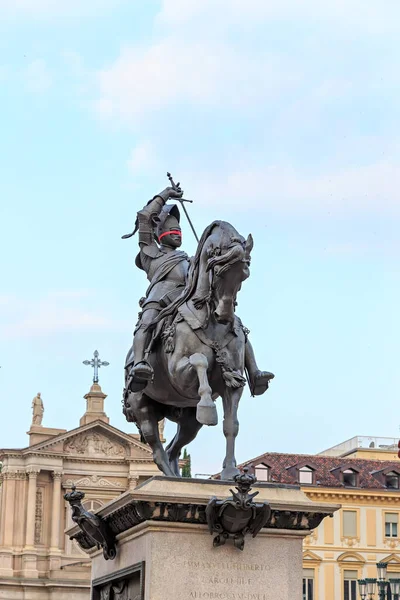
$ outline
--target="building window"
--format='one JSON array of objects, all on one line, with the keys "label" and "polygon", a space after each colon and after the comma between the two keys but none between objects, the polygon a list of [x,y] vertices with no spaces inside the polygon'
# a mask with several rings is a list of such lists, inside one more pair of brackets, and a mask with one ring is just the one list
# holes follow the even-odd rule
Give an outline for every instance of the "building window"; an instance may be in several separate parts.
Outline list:
[{"label": "building window", "polygon": [[393,537],[397,538],[398,534],[398,513],[385,513],[385,537]]},{"label": "building window", "polygon": [[314,569],[303,569],[303,593],[302,600],[314,600]]},{"label": "building window", "polygon": [[344,570],[344,600],[357,600],[357,583],[358,575],[357,571],[349,570]]},{"label": "building window", "polygon": [[262,463],[255,467],[255,474],[256,476],[258,481],[262,482],[262,481],[266,482],[269,481],[269,467]]},{"label": "building window", "polygon": [[357,537],[357,512],[349,510],[343,510],[343,537]]},{"label": "building window", "polygon": [[352,487],[356,487],[357,483],[357,473],[351,469],[348,469],[343,471],[343,482],[345,486]]},{"label": "building window", "polygon": [[391,472],[386,475],[386,487],[390,489],[399,489],[399,475],[395,472]]},{"label": "building window", "polygon": [[312,484],[313,482],[313,469],[307,466],[305,466],[299,469],[299,483],[304,484]]}]

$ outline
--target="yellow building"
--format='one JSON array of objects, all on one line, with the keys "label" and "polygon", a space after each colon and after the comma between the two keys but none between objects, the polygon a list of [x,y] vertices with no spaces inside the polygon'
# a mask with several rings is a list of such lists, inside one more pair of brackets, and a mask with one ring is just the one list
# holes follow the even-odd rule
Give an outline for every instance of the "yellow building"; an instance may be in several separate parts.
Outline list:
[{"label": "yellow building", "polygon": [[293,484],[299,484],[310,499],[320,502],[339,504],[343,507],[331,518],[327,518],[304,542],[303,565],[304,569],[303,590],[303,600],[359,600],[357,579],[376,576],[376,562],[388,562],[388,578],[400,578],[400,461],[397,456],[397,441],[385,438],[356,437],[317,455],[267,453],[240,465],[250,467],[260,481]]}]

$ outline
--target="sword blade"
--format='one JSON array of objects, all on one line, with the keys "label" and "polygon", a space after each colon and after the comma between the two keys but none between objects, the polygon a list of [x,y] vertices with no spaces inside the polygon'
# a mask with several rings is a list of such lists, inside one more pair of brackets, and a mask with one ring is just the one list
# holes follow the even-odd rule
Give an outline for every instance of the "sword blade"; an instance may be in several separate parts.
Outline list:
[{"label": "sword blade", "polygon": [[197,243],[199,243],[199,239],[193,225],[191,220],[189,216],[185,206],[183,202],[181,202],[181,205],[184,211],[191,228],[196,239]]}]

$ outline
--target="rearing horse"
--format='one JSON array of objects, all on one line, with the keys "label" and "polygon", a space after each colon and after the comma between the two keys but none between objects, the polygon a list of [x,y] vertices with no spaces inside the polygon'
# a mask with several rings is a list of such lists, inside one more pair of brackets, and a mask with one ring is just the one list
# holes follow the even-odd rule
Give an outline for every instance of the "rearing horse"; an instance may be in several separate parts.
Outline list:
[{"label": "rearing horse", "polygon": [[[144,439],[152,447],[154,460],[160,470],[167,476],[180,476],[178,462],[182,448],[194,439],[202,425],[216,425],[218,420],[215,400],[220,396],[223,402],[223,430],[226,440],[226,454],[223,464],[222,479],[232,479],[238,472],[234,452],[239,426],[237,415],[239,401],[246,381],[244,377],[246,332],[240,320],[235,314],[236,297],[243,281],[249,277],[250,254],[253,246],[251,234],[246,240],[227,222],[215,221],[204,231],[195,256],[191,263],[185,290],[177,300],[161,312],[154,326],[153,346],[148,358],[154,370],[154,379],[141,391],[131,391],[132,382],[125,368],[124,413],[128,421],[135,422],[140,430]],[[177,423],[177,433],[165,451],[160,440],[158,422],[165,417]],[[127,358],[127,364],[132,364],[130,353]]]}]

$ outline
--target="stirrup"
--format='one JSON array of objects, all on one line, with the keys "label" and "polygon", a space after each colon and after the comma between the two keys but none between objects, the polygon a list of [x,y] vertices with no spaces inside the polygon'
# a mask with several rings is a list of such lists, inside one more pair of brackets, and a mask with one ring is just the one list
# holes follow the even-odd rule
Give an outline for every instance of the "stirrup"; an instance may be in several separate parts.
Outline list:
[{"label": "stirrup", "polygon": [[257,371],[253,377],[251,383],[251,392],[253,396],[262,395],[268,389],[270,381],[274,378],[274,374],[270,372],[266,371]]},{"label": "stirrup", "polygon": [[144,380],[148,381],[153,379],[154,373],[153,369],[150,364],[146,361],[142,360],[133,366],[130,371],[130,376],[136,379]]}]

